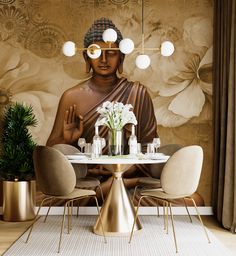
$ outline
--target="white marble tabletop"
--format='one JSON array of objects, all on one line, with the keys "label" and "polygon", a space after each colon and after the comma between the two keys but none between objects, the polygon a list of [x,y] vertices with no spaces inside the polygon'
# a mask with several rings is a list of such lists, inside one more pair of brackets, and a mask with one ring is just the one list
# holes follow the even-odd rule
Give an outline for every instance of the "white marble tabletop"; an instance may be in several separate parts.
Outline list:
[{"label": "white marble tabletop", "polygon": [[80,154],[77,154],[73,155],[67,155],[67,157],[71,163],[90,164],[151,164],[166,163],[168,159],[170,157],[162,154],[153,156],[153,158],[145,156],[139,157],[134,157],[129,155],[115,156],[110,156],[104,155],[100,157],[96,158],[90,158]]}]

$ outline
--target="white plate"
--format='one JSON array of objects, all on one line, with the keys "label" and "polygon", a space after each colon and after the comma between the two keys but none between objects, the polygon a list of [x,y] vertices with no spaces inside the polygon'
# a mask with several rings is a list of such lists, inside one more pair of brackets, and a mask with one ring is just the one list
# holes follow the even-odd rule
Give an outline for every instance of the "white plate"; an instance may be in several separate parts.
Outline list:
[{"label": "white plate", "polygon": [[169,156],[162,153],[148,154],[146,152],[145,156],[147,159],[158,160],[166,160],[170,157]]},{"label": "white plate", "polygon": [[66,155],[67,158],[71,160],[74,160],[72,159],[77,160],[85,159],[88,158],[84,155],[80,155],[76,154],[74,155]]}]

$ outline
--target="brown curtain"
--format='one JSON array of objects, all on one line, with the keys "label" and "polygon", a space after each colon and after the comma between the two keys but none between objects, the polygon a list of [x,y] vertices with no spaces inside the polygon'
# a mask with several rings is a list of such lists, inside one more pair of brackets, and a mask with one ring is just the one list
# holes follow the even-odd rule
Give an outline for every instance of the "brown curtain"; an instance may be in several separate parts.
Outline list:
[{"label": "brown curtain", "polygon": [[215,215],[225,228],[230,229],[234,234],[236,231],[236,154],[236,145],[235,141],[236,127],[236,107],[235,103],[236,97],[236,17],[236,0],[215,0],[214,7],[214,51],[213,56],[214,70],[213,75],[214,93],[213,97],[214,101],[213,105],[214,119],[214,156],[213,189],[213,210]]}]

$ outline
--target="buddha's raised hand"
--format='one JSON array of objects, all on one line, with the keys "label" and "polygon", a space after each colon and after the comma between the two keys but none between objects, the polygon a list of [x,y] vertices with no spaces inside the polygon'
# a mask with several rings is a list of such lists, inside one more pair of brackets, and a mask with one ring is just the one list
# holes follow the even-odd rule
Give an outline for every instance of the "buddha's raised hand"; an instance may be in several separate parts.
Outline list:
[{"label": "buddha's raised hand", "polygon": [[66,143],[71,144],[72,144],[78,140],[78,139],[81,135],[83,131],[83,117],[79,115],[80,116],[77,116],[76,112],[76,105],[72,105],[67,111],[66,109],[65,116],[63,130],[63,136]]}]

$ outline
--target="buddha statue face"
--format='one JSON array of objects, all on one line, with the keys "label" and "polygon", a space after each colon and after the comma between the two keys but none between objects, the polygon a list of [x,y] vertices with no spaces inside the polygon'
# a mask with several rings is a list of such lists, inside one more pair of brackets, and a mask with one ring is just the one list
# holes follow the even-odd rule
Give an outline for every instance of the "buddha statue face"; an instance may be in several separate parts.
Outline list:
[{"label": "buddha statue face", "polygon": [[[94,59],[89,58],[85,52],[84,57],[86,62],[86,66],[88,66],[92,68],[94,74],[102,75],[105,76],[109,76],[115,74],[117,70],[118,70],[120,74],[124,70],[121,70],[123,65],[124,55],[118,50],[112,50],[112,48],[116,48],[119,46],[115,43],[111,44],[111,49],[107,50],[102,50],[101,54],[98,58]],[[107,48],[108,44],[104,42],[99,41],[94,43],[98,45],[102,48]]]},{"label": "buddha statue face", "polygon": [[109,28],[113,28],[117,33],[117,38],[116,42],[112,43],[110,49],[106,50],[102,50],[101,54],[98,58],[94,59],[89,58],[85,50],[83,54],[86,64],[86,71],[88,72],[92,69],[94,74],[105,76],[109,76],[115,74],[118,69],[119,74],[123,72],[123,66],[124,54],[117,50],[112,50],[112,48],[118,48],[119,43],[123,37],[118,29],[111,20],[104,18],[100,18],[94,22],[92,26],[90,27],[85,35],[84,42],[84,47],[87,48],[92,44],[96,44],[103,48],[108,48],[109,44],[104,42],[102,38],[102,35],[105,30]]}]

